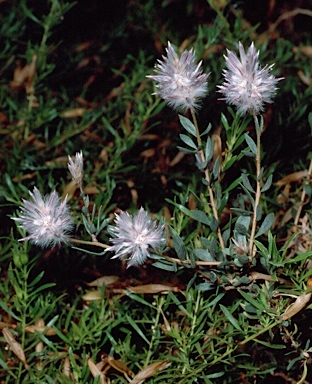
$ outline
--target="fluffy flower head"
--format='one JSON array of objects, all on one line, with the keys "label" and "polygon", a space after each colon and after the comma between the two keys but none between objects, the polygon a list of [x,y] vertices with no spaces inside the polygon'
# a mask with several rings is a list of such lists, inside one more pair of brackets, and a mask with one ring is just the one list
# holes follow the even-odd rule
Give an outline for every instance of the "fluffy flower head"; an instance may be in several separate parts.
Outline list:
[{"label": "fluffy flower head", "polygon": [[82,187],[83,171],[83,156],[82,151],[76,153],[75,157],[73,160],[69,155],[68,158],[69,162],[68,163],[68,168],[72,176],[72,178],[79,187]]},{"label": "fluffy flower head", "polygon": [[249,113],[256,116],[264,110],[264,103],[272,103],[272,98],[276,91],[276,84],[283,78],[276,78],[269,73],[274,65],[266,66],[261,69],[258,59],[259,54],[252,43],[246,53],[241,42],[239,46],[240,60],[234,52],[227,50],[227,56],[225,56],[227,69],[223,70],[225,81],[221,86],[217,86],[221,89],[218,92],[222,93],[225,97],[221,100],[226,100],[229,104],[237,106],[238,113],[243,114]]},{"label": "fluffy flower head", "polygon": [[129,215],[128,213],[123,211],[119,214],[116,213],[115,226],[109,226],[108,229],[109,233],[114,237],[110,239],[114,245],[106,249],[106,251],[114,251],[116,255],[112,258],[122,258],[129,257],[128,267],[143,264],[149,256],[149,252],[150,248],[156,249],[164,246],[166,238],[165,239],[164,224],[159,225],[149,217],[148,213],[141,207],[139,211],[133,215]]},{"label": "fluffy flower head", "polygon": [[30,192],[31,200],[23,200],[20,217],[12,219],[18,222],[20,227],[26,230],[30,234],[26,237],[19,240],[24,241],[29,240],[33,243],[43,248],[48,247],[53,247],[62,243],[68,243],[68,233],[73,229],[73,220],[68,211],[66,199],[62,202],[56,191],[54,191],[43,198],[36,186],[32,192]]},{"label": "fluffy flower head", "polygon": [[162,56],[163,61],[159,60],[155,67],[155,75],[147,76],[153,79],[156,83],[157,90],[154,94],[159,94],[173,109],[184,112],[188,109],[195,111],[200,105],[200,100],[208,93],[208,86],[207,82],[208,74],[203,74],[201,67],[202,62],[196,65],[195,56],[193,49],[184,51],[180,57],[177,54],[170,43],[168,41],[168,48],[166,48],[167,56]]}]

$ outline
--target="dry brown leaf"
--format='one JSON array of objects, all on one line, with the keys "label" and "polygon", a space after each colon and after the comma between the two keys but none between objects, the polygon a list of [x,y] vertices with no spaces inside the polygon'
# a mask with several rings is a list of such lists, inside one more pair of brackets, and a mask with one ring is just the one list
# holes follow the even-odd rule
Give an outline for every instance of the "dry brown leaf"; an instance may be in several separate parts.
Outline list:
[{"label": "dry brown leaf", "polygon": [[185,153],[184,153],[180,151],[179,151],[170,162],[169,165],[171,167],[172,167],[176,165],[185,157]]},{"label": "dry brown leaf", "polygon": [[309,76],[309,77],[305,75],[305,73],[301,70],[300,69],[297,73],[300,79],[305,85],[310,86],[311,82],[311,76]]},{"label": "dry brown leaf", "polygon": [[301,180],[309,175],[308,170],[301,170],[303,171],[298,171],[290,174],[279,180],[274,184],[279,187],[280,187],[288,183],[295,182]]},{"label": "dry brown leaf", "polygon": [[53,328],[44,326],[30,325],[31,326],[26,326],[25,329],[26,332],[34,334],[36,331],[42,333],[43,333],[47,336],[52,336],[56,334],[55,330]]},{"label": "dry brown leaf", "polygon": [[143,285],[134,287],[127,287],[127,290],[133,293],[140,294],[147,294],[164,293],[168,293],[169,291],[178,292],[180,291],[178,287],[174,286],[171,286],[163,284],[145,284],[147,285]]},{"label": "dry brown leaf", "polygon": [[74,108],[69,110],[63,111],[60,115],[60,117],[65,118],[70,118],[81,117],[85,114],[86,110],[85,108],[79,107],[78,108]]},{"label": "dry brown leaf", "polygon": [[213,133],[214,142],[214,146],[213,159],[214,163],[219,156],[221,161],[222,157],[222,141],[219,133],[215,133],[214,135]]},{"label": "dry brown leaf", "polygon": [[89,358],[87,363],[91,373],[94,378],[97,376],[100,376],[100,384],[105,384],[107,383],[103,374],[92,360],[93,359]]},{"label": "dry brown leaf", "polygon": [[311,58],[312,58],[312,46],[302,46],[298,47],[293,47],[293,52],[298,53],[296,52],[301,52],[307,56]]},{"label": "dry brown leaf", "polygon": [[64,200],[67,195],[67,200],[70,201],[73,197],[75,193],[75,192],[78,187],[77,183],[73,180],[70,181],[70,182],[65,185],[62,195],[62,199]]},{"label": "dry brown leaf", "polygon": [[167,361],[158,361],[151,364],[142,370],[136,375],[135,376],[130,383],[131,384],[140,384],[144,383],[145,380],[153,376],[159,371],[163,370],[167,368],[171,365],[171,363]]},{"label": "dry brown leaf", "polygon": [[124,374],[125,377],[128,377],[133,375],[133,372],[128,368],[126,364],[123,363],[120,359],[116,360],[111,356],[108,356],[107,361],[110,366],[116,370]]},{"label": "dry brown leaf", "polygon": [[119,280],[119,278],[118,276],[110,275],[108,276],[103,276],[89,283],[85,283],[89,286],[92,287],[100,287],[104,285],[107,286],[111,285],[115,283]]},{"label": "dry brown leaf", "polygon": [[91,195],[96,195],[100,193],[100,191],[97,187],[93,186],[88,186],[90,187],[86,187],[84,191],[86,193],[84,194]]},{"label": "dry brown leaf", "polygon": [[310,300],[312,294],[310,291],[309,293],[305,293],[299,296],[291,306],[289,307],[288,308],[282,316],[282,321],[287,320],[295,315],[303,309],[307,304]]},{"label": "dry brown leaf", "polygon": [[15,90],[21,90],[24,86],[27,93],[32,93],[34,89],[34,79],[36,71],[36,67],[37,55],[34,55],[30,64],[28,64],[23,67],[21,65],[20,61],[16,61],[16,67],[14,71],[13,79],[10,84],[11,87]]},{"label": "dry brown leaf", "polygon": [[141,152],[140,155],[142,157],[146,158],[150,158],[154,156],[155,156],[156,152],[157,151],[153,148],[148,148],[150,149],[147,149]]},{"label": "dry brown leaf", "polygon": [[27,370],[29,369],[29,367],[26,361],[25,353],[24,352],[21,346],[15,339],[10,331],[7,327],[4,327],[2,331],[3,333],[3,335],[10,347],[13,352],[19,359],[24,365]]},{"label": "dry brown leaf", "polygon": [[71,365],[69,356],[66,356],[64,360],[63,368],[62,371],[63,375],[67,376],[65,377],[70,377],[71,373]]},{"label": "dry brown leaf", "polygon": [[82,299],[85,301],[90,301],[101,300],[101,296],[99,291],[91,291],[87,293],[82,296]]}]

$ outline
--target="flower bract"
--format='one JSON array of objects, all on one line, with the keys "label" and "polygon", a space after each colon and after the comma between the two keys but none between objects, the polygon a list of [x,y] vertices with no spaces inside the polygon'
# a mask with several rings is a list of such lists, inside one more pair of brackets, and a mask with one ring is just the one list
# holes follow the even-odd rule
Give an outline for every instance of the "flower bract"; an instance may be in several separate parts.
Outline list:
[{"label": "flower bract", "polygon": [[66,198],[62,202],[56,191],[43,197],[35,186],[33,192],[29,192],[31,199],[27,200],[23,199],[23,204],[19,217],[13,219],[19,223],[19,227],[24,229],[29,235],[26,237],[19,240],[20,241],[24,241],[28,240],[33,243],[43,248],[56,246],[62,243],[69,243],[68,233],[73,229],[73,220],[67,209]]},{"label": "flower bract", "polygon": [[243,114],[249,113],[256,116],[264,110],[264,103],[272,103],[272,99],[276,91],[276,84],[283,78],[276,78],[269,73],[274,65],[266,66],[261,68],[258,60],[259,52],[257,52],[253,42],[246,53],[241,42],[239,46],[240,60],[234,52],[227,50],[227,56],[225,56],[226,64],[227,69],[223,70],[225,81],[219,88],[219,92],[223,94],[224,98],[228,104],[236,106],[238,113]]},{"label": "flower bract", "polygon": [[154,93],[161,96],[167,102],[169,106],[178,111],[184,112],[188,109],[194,111],[200,107],[200,101],[208,92],[208,84],[207,82],[208,74],[202,73],[201,62],[196,65],[195,55],[193,49],[184,51],[179,58],[169,41],[168,44],[168,48],[166,48],[167,56],[162,56],[163,60],[159,60],[155,67],[155,75],[146,76],[153,79],[156,83],[157,91]]},{"label": "flower bract", "polygon": [[133,215],[123,211],[119,214],[116,213],[115,226],[109,226],[108,229],[109,233],[113,236],[110,240],[114,245],[105,250],[115,252],[115,256],[112,258],[129,258],[128,267],[143,264],[150,255],[150,249],[157,249],[162,248],[165,244],[166,238],[163,224],[157,224],[157,222],[151,219],[148,213],[141,207],[139,211]]},{"label": "flower bract", "polygon": [[68,168],[72,176],[72,178],[78,186],[82,189],[83,169],[83,155],[81,150],[80,152],[76,153],[75,157],[74,159],[69,156],[68,157]]}]

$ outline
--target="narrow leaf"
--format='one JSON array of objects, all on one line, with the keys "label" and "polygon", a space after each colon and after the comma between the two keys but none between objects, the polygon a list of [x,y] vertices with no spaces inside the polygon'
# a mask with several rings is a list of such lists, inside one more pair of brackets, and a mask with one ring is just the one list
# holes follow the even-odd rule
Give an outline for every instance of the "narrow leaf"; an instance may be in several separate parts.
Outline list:
[{"label": "narrow leaf", "polygon": [[240,331],[243,332],[237,321],[229,311],[226,307],[221,304],[220,303],[220,308],[226,317],[234,327],[235,328]]},{"label": "narrow leaf", "polygon": [[272,173],[271,176],[270,174],[266,182],[263,187],[262,186],[261,192],[265,192],[266,191],[271,187],[273,178],[273,177]]},{"label": "narrow leaf", "polygon": [[253,193],[255,192],[253,188],[250,183],[248,176],[245,174],[243,172],[241,176],[243,184],[246,188],[247,189],[251,192]]},{"label": "narrow leaf", "polygon": [[257,147],[253,139],[247,134],[244,135],[246,141],[249,148],[255,157],[257,154]]},{"label": "narrow leaf", "polygon": [[266,232],[270,229],[274,221],[274,213],[269,213],[265,218],[262,223],[255,237],[259,237],[260,236]]},{"label": "narrow leaf", "polygon": [[180,122],[184,129],[191,134],[196,137],[196,129],[193,123],[187,118],[181,115],[179,115]]},{"label": "narrow leaf", "polygon": [[179,134],[180,138],[184,143],[192,148],[197,150],[197,146],[196,145],[190,137],[184,134]]}]

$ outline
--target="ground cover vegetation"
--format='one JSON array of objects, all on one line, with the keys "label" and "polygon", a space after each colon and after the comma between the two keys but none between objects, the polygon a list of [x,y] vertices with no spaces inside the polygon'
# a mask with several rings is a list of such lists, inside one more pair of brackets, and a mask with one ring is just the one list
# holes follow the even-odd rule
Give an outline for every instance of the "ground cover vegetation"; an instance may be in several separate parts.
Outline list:
[{"label": "ground cover vegetation", "polygon": [[311,173],[312,87],[311,1],[285,1],[175,0],[120,1],[115,2],[44,0],[0,1],[1,34],[0,67],[0,178],[0,237],[0,383],[7,383],[259,383],[312,383],[311,307],[312,281]]}]

